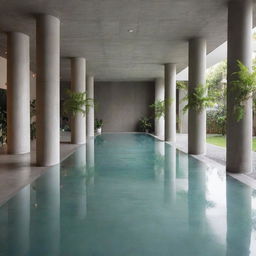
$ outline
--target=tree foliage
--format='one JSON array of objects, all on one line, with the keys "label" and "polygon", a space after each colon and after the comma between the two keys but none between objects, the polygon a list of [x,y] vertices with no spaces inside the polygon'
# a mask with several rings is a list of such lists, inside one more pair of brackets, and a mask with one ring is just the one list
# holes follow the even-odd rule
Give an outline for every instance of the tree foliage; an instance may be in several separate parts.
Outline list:
[{"label": "tree foliage", "polygon": [[238,59],[237,63],[239,70],[239,71],[233,73],[233,76],[237,77],[236,78],[236,80],[232,81],[232,90],[234,97],[234,107],[233,112],[235,116],[237,121],[239,121],[243,118],[245,109],[244,109],[246,101],[252,97],[256,92],[256,66],[253,66],[253,70],[252,71],[240,61]]}]

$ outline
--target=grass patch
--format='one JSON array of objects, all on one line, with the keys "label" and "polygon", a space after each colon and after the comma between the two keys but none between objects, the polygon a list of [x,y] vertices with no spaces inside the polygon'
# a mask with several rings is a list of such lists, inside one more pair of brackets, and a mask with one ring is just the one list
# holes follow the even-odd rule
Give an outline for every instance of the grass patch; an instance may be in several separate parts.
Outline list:
[{"label": "grass patch", "polygon": [[[222,147],[226,147],[226,136],[218,135],[214,136],[207,136],[207,140],[206,138],[207,143]],[[256,138],[253,138],[252,147],[253,151],[256,151]]]}]

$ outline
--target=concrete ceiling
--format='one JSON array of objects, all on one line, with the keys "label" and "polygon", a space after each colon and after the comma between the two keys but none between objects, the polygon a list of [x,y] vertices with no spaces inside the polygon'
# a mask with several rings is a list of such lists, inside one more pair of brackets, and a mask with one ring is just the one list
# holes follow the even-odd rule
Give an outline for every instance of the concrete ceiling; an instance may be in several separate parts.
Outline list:
[{"label": "concrete ceiling", "polygon": [[[187,38],[205,36],[208,44],[208,53],[213,50],[226,40],[227,20],[227,0],[0,0],[0,31],[17,31],[27,33],[31,38],[31,67],[35,70],[35,20],[32,14],[45,13],[57,16],[61,21],[61,80],[69,80],[70,74],[70,67],[69,60],[65,57],[79,56],[87,58],[88,73],[94,75],[96,80],[106,81],[123,80],[129,81],[144,80],[150,80],[163,75],[163,64],[169,62],[177,63],[178,72],[187,66],[188,47]],[[6,49],[5,35],[2,34],[0,40],[0,55],[4,56]],[[131,28],[134,32],[130,33]]]}]

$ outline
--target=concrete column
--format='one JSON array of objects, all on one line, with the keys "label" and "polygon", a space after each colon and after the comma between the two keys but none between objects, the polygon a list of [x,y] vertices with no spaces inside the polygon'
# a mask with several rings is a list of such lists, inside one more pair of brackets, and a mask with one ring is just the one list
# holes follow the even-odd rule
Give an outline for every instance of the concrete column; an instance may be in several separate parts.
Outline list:
[{"label": "concrete column", "polygon": [[186,134],[188,133],[188,113],[186,112],[184,113],[183,109],[187,103],[187,102],[183,100],[187,93],[187,91],[182,89],[179,89],[179,94],[178,92],[179,98],[179,129],[179,133]]},{"label": "concrete column", "polygon": [[[194,38],[189,41],[189,80],[188,93],[189,95],[193,94],[196,87],[200,85],[206,86],[206,80],[205,76],[206,70],[206,40],[201,38]],[[198,111],[193,109],[189,109],[188,116],[188,153],[197,155],[205,153],[206,149],[206,110]]]},{"label": "concrete column", "polygon": [[[161,78],[157,78],[155,81],[155,102],[158,101],[164,101],[164,80]],[[157,118],[155,118],[155,135],[159,137],[160,139],[164,139],[164,115],[163,117]]]},{"label": "concrete column", "polygon": [[252,168],[252,104],[251,100],[248,100],[245,105],[245,113],[243,119],[239,121],[237,121],[233,111],[234,107],[234,97],[232,89],[232,80],[237,79],[232,73],[238,71],[237,60],[239,60],[248,67],[251,68],[252,47],[252,14],[253,8],[251,0],[234,0],[229,2],[228,9],[228,57],[227,80],[227,158],[226,156],[227,161],[226,165],[227,171],[239,173],[244,172],[250,172]]},{"label": "concrete column", "polygon": [[[87,131],[87,136],[89,137],[94,136],[94,106],[93,106],[91,107],[90,107],[87,113],[86,121]],[[94,77],[92,76],[87,76],[87,97],[93,99],[94,99]]]},{"label": "concrete column", "polygon": [[176,141],[176,64],[168,63],[169,64],[165,64],[165,141],[169,141],[174,142]]},{"label": "concrete column", "polygon": [[59,132],[60,128],[60,87],[59,89],[60,82],[59,78],[60,54],[60,21],[55,17],[48,15],[39,15],[37,19],[37,27],[36,25],[37,33],[36,39],[37,49],[37,86],[36,91],[37,99],[36,103],[37,115],[37,120],[36,124],[37,134],[36,148],[37,156],[37,165],[50,166],[59,163],[60,157],[60,144],[59,146],[60,136]]},{"label": "concrete column", "polygon": [[[85,92],[86,84],[85,77],[86,79],[86,63],[85,58],[72,58],[71,61],[71,90],[74,92]],[[79,113],[72,117],[71,118],[71,143],[74,144],[82,144],[86,143],[86,116],[81,113]]]},{"label": "concrete column", "polygon": [[7,82],[8,86],[7,91],[7,131],[8,153],[13,154],[20,154],[30,152],[30,72],[29,41],[29,37],[23,33],[13,32],[7,33]]}]

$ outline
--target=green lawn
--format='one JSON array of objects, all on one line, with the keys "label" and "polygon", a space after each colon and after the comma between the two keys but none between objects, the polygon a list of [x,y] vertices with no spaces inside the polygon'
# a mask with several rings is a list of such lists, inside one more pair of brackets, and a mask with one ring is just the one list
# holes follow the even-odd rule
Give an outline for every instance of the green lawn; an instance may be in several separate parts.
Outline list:
[{"label": "green lawn", "polygon": [[[207,143],[215,145],[222,147],[226,147],[226,138],[225,136],[217,135],[215,136],[207,136]],[[253,151],[256,151],[256,138],[253,138],[253,146],[252,144]]]}]

